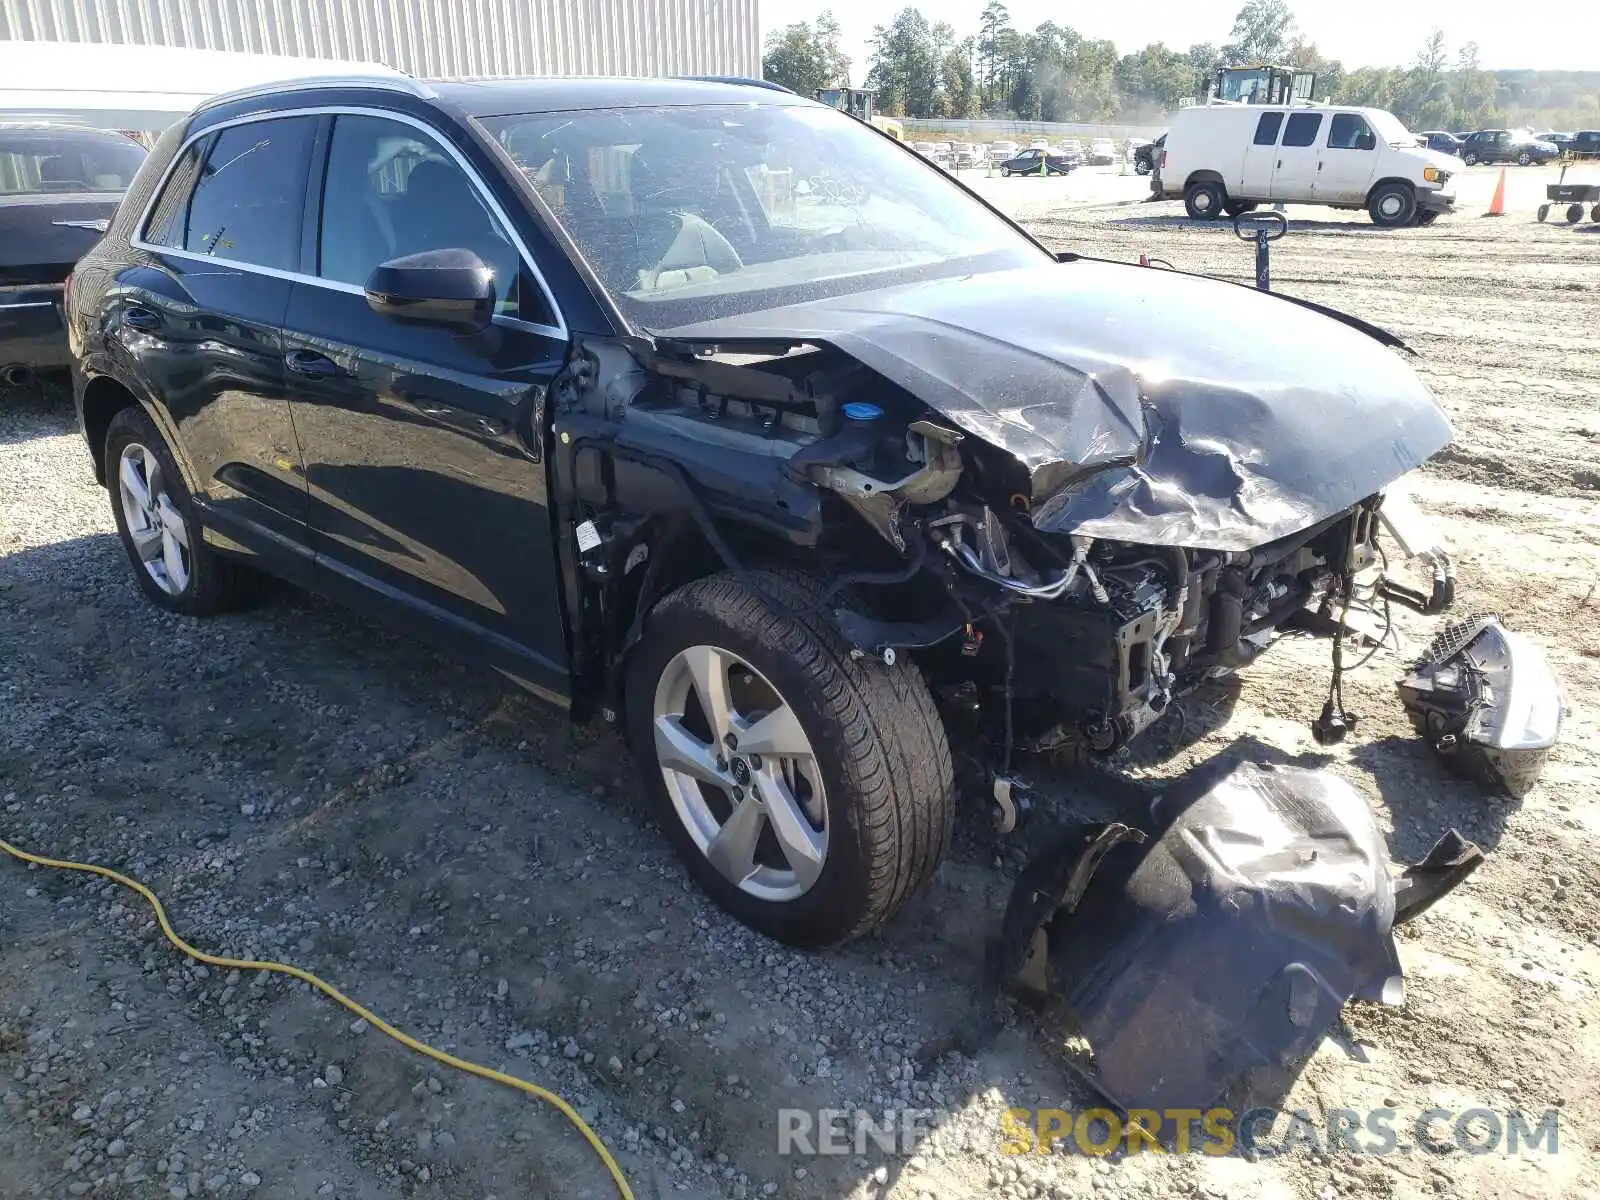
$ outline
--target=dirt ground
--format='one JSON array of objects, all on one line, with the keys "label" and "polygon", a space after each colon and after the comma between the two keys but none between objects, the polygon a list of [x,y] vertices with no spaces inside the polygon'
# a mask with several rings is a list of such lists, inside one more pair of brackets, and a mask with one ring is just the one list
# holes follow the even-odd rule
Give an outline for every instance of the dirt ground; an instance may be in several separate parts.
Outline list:
[{"label": "dirt ground", "polygon": [[[189,940],[220,953],[289,960],[318,972],[416,1036],[555,1088],[591,1119],[642,1196],[939,1197],[1600,1197],[1600,957],[1600,750],[1595,715],[1600,697],[1600,229],[1456,216],[1427,229],[1380,232],[1359,218],[1293,216],[1293,231],[1273,251],[1276,287],[1360,314],[1403,335],[1457,427],[1457,442],[1417,476],[1413,492],[1457,550],[1463,609],[1494,608],[1545,644],[1573,709],[1541,787],[1516,805],[1447,777],[1405,723],[1392,683],[1436,622],[1401,614],[1397,641],[1345,685],[1361,725],[1347,744],[1321,751],[1308,734],[1326,678],[1327,644],[1284,640],[1231,691],[1203,693],[1118,765],[1160,779],[1221,752],[1325,764],[1356,782],[1382,819],[1396,859],[1415,859],[1452,824],[1490,851],[1477,875],[1400,935],[1410,994],[1403,1009],[1353,1004],[1282,1102],[1324,1128],[1329,1110],[1396,1109],[1397,1151],[1357,1156],[1305,1143],[1282,1155],[1004,1155],[998,1119],[1004,1109],[1089,1106],[1048,1029],[1019,1020],[977,1058],[920,1055],[962,1021],[1022,847],[996,844],[974,816],[929,890],[877,936],[820,957],[788,952],[737,927],[693,892],[636,799],[621,743],[360,618],[285,591],[246,613],[200,623],[160,615],[139,598],[60,392],[8,397],[0,405],[0,836],[43,853],[114,864],[156,887]],[[423,1061],[297,984],[207,970],[171,952],[138,900],[112,885],[0,862],[0,1196],[603,1197],[609,1185],[586,1145],[537,1102]],[[1120,259],[1147,252],[1183,268],[1245,279],[1251,254],[1224,226],[1192,227],[1168,204],[1063,209],[1032,224],[1051,243]],[[779,1109],[909,1107],[948,1114],[909,1154],[780,1157]],[[1415,1118],[1433,1108],[1559,1113],[1559,1150],[1431,1153],[1412,1144]],[[1036,773],[1051,820],[1111,804],[1079,778],[1043,764]]]}]

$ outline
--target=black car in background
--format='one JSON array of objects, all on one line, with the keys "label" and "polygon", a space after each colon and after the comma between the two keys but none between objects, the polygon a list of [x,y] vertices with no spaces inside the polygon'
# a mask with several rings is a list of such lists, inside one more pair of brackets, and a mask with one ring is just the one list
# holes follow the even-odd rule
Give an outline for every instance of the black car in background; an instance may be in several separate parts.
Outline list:
[{"label": "black car in background", "polygon": [[60,309],[63,285],[77,260],[97,242],[146,155],[145,149],[124,134],[46,123],[0,123],[0,388],[25,384],[39,371],[66,369],[70,360]]},{"label": "black car in background", "polygon": [[1461,154],[1462,140],[1454,134],[1446,131],[1425,131],[1417,135],[1422,144],[1429,149],[1457,156]]},{"label": "black car in background", "polygon": [[223,611],[268,572],[414,630],[567,708],[623,727],[647,798],[688,870],[717,903],[765,934],[810,947],[857,937],[889,917],[930,878],[951,841],[957,793],[939,694],[1006,753],[1053,733],[1105,755],[1182,709],[1177,697],[1263,653],[1281,624],[1374,561],[1382,489],[1448,443],[1452,430],[1422,380],[1365,324],[1224,281],[1056,255],[928,162],[846,114],[791,94],[743,84],[665,79],[555,79],[428,83],[404,78],[284,84],[215,98],[161,137],[102,239],[76,265],[65,295],[80,426],[135,580],[152,605],[195,617]]},{"label": "black car in background", "polygon": [[1002,176],[1021,175],[1061,175],[1068,174],[1081,164],[1081,156],[1058,153],[1050,153],[1038,148],[1030,148],[999,164]]},{"label": "black car in background", "polygon": [[1549,162],[1559,157],[1559,151],[1552,143],[1537,140],[1529,133],[1501,129],[1478,131],[1468,135],[1460,146],[1460,155],[1465,165],[1508,163],[1526,166]]},{"label": "black car in background", "polygon": [[1565,148],[1564,153],[1575,158],[1589,160],[1600,158],[1600,130],[1583,130],[1575,133],[1569,145]]},{"label": "black car in background", "polygon": [[1133,164],[1136,175],[1151,175],[1155,169],[1157,159],[1165,143],[1167,134],[1164,132],[1152,141],[1143,143],[1135,147],[1133,157]]}]

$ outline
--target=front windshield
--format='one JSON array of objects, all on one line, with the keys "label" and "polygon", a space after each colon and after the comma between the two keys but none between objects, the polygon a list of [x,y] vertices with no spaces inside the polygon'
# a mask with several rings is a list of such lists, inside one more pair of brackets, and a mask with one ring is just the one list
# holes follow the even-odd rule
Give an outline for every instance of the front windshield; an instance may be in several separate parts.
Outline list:
[{"label": "front windshield", "polygon": [[921,279],[1048,263],[1048,254],[934,168],[886,137],[836,111],[809,105],[742,104],[609,109],[484,118],[483,123],[524,171],[626,317],[644,329],[657,330],[809,300],[828,298]]}]

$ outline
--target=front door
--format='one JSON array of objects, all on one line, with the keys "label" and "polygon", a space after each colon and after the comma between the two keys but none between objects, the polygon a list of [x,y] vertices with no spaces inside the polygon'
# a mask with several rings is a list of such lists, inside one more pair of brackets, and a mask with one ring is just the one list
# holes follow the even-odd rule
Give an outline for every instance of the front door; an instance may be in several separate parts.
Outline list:
[{"label": "front door", "polygon": [[193,474],[196,499],[208,528],[265,557],[278,572],[299,578],[309,573],[305,483],[285,390],[280,332],[301,254],[301,225],[308,170],[324,119],[306,116],[249,121],[202,136],[182,152],[136,241],[150,256],[148,268],[123,272],[113,293],[114,335],[142,372],[151,393],[161,398]]},{"label": "front door", "polygon": [[1323,119],[1321,114],[1313,112],[1290,112],[1285,123],[1276,158],[1270,200],[1313,202],[1317,199],[1317,179],[1321,150],[1318,144]]},{"label": "front door", "polygon": [[1286,115],[1281,110],[1260,113],[1251,144],[1246,148],[1238,197],[1260,200],[1269,197],[1278,155],[1277,141]]},{"label": "front door", "polygon": [[[305,455],[318,585],[419,622],[428,632],[531,683],[565,695],[567,654],[544,465],[547,387],[566,359],[567,343],[548,296],[476,181],[440,139],[414,124],[378,114],[342,113],[334,118],[322,191],[315,282],[296,283],[290,298],[283,347],[297,432]],[[492,269],[498,298],[494,321],[479,334],[383,317],[369,307],[362,287],[374,267],[390,259],[445,247],[471,249]]]},{"label": "front door", "polygon": [[1375,177],[1379,155],[1376,135],[1362,115],[1352,113],[1336,113],[1329,119],[1326,147],[1322,155],[1317,187],[1318,199],[1328,203],[1364,203]]}]

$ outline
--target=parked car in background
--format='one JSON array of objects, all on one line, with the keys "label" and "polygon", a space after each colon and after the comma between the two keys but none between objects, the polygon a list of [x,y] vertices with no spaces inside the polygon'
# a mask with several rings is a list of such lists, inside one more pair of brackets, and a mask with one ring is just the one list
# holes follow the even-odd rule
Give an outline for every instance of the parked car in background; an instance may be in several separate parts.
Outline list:
[{"label": "parked car in background", "polygon": [[1444,131],[1425,131],[1417,135],[1419,145],[1429,149],[1459,157],[1461,149],[1461,139],[1452,133]]},{"label": "parked car in background", "polygon": [[1536,140],[1530,132],[1499,129],[1476,131],[1465,138],[1460,148],[1460,157],[1466,165],[1509,163],[1527,166],[1554,160],[1560,153],[1553,143]]},{"label": "parked car in background", "polygon": [[952,143],[951,164],[954,169],[968,169],[980,165],[983,159],[981,148],[971,143]]},{"label": "parked car in background", "polygon": [[1088,154],[1088,162],[1094,165],[1113,165],[1117,159],[1117,152],[1113,140],[1109,138],[1097,138],[1092,140]]},{"label": "parked car in background", "polygon": [[999,164],[1002,176],[1021,175],[1060,175],[1069,173],[1080,165],[1078,160],[1053,150],[1032,147]]},{"label": "parked car in background", "polygon": [[987,155],[988,162],[997,166],[1007,160],[1016,156],[1020,149],[1018,142],[1007,140],[998,140],[989,145]]},{"label": "parked car in background", "polygon": [[1137,175],[1149,175],[1153,173],[1160,153],[1166,142],[1166,132],[1165,131],[1152,141],[1136,144],[1133,154],[1133,165]]},{"label": "parked car in background", "polygon": [[1589,159],[1600,158],[1600,130],[1583,130],[1575,133],[1570,144],[1565,152],[1569,156],[1581,159]]},{"label": "parked car in background", "polygon": [[23,385],[39,372],[61,370],[70,364],[67,339],[60,308],[63,286],[78,259],[99,240],[122,195],[146,157],[146,149],[124,134],[50,123],[0,123],[0,387]]},{"label": "parked car in background", "polygon": [[1570,148],[1575,136],[1574,132],[1552,131],[1543,131],[1532,134],[1535,140],[1548,142],[1556,147],[1558,151],[1564,153]]}]

